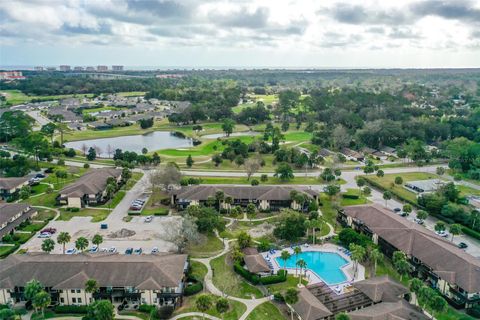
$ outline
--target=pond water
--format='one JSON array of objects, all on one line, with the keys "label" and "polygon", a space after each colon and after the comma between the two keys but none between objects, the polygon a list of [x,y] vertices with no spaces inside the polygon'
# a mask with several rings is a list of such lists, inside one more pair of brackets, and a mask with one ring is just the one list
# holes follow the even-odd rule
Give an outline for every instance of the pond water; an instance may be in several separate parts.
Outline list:
[{"label": "pond water", "polygon": [[[261,134],[260,132],[254,131],[245,131],[241,132],[237,132],[230,134],[229,138],[230,137],[247,136],[256,136]],[[226,136],[224,133],[221,133],[217,134],[213,134],[203,135],[202,138],[209,139],[226,138]]]},{"label": "pond water", "polygon": [[147,148],[148,152],[157,150],[173,148],[185,148],[193,146],[193,140],[188,138],[184,138],[173,135],[171,132],[163,131],[156,131],[141,135],[136,135],[107,138],[69,142],[65,143],[66,148],[73,148],[81,151],[84,144],[88,148],[92,147],[100,148],[97,151],[97,156],[102,157],[107,157],[109,156],[107,151],[110,145],[112,150],[119,149],[123,151],[133,151],[140,154],[143,148]]}]

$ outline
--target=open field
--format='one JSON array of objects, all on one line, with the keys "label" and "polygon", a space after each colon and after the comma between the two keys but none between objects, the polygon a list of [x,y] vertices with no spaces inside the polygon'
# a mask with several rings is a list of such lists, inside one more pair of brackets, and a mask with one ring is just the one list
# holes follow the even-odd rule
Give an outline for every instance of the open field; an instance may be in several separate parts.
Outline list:
[{"label": "open field", "polygon": [[282,314],[274,304],[270,302],[266,302],[258,306],[250,313],[246,319],[249,320],[257,320],[272,319],[270,320],[276,319],[280,320],[285,318]]},{"label": "open field", "polygon": [[105,220],[107,218],[111,211],[107,209],[101,209],[83,208],[78,212],[74,212],[68,211],[64,209],[60,209],[60,215],[57,219],[57,220],[64,221],[69,221],[71,218],[76,217],[92,217],[92,222],[97,222]]},{"label": "open field", "polygon": [[93,94],[70,94],[60,95],[40,96],[32,95],[34,96],[29,96],[18,90],[2,90],[0,93],[6,93],[7,102],[13,105],[23,104],[31,101],[35,99],[36,100],[48,101],[53,100],[58,100],[62,99],[76,97],[74,98],[89,97],[93,97]]},{"label": "open field", "polygon": [[193,245],[188,245],[187,250],[191,257],[198,258],[210,257],[220,252],[224,248],[222,241],[212,234],[204,237],[199,244]]}]

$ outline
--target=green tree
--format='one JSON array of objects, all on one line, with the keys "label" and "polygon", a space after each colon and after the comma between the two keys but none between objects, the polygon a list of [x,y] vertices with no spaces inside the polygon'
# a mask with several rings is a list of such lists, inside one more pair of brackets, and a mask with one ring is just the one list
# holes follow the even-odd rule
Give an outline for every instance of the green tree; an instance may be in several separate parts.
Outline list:
[{"label": "green tree", "polygon": [[235,128],[235,124],[234,120],[227,118],[225,120],[224,118],[222,125],[222,129],[225,133],[228,138],[232,132],[233,134],[233,132]]},{"label": "green tree", "polygon": [[418,210],[416,214],[416,217],[421,220],[425,220],[428,216],[428,212],[424,210]]},{"label": "green tree", "polygon": [[462,226],[459,224],[451,224],[449,230],[449,231],[451,234],[452,235],[451,240],[453,243],[454,236],[459,235],[462,233]]},{"label": "green tree", "polygon": [[201,294],[203,295],[198,296],[195,303],[197,308],[201,313],[202,311],[202,317],[204,320],[204,313],[212,307],[212,300],[210,296],[206,294]]},{"label": "green tree", "polygon": [[390,200],[392,199],[392,195],[390,191],[385,191],[383,194],[383,198],[385,201],[385,207],[387,207],[387,203],[389,199]]},{"label": "green tree", "polygon": [[92,303],[88,306],[87,318],[89,319],[102,320],[113,320],[114,318],[114,307],[112,303],[108,300],[99,300]]},{"label": "green tree", "polygon": [[407,216],[411,214],[409,213],[411,213],[413,209],[411,205],[410,204],[406,204],[403,206],[403,210],[404,214],[408,215]]},{"label": "green tree", "polygon": [[291,255],[287,250],[283,250],[282,252],[281,250],[281,255],[280,257],[282,261],[283,259],[283,265],[285,272],[286,270],[286,263],[289,258],[290,260]]},{"label": "green tree", "polygon": [[415,301],[412,302],[416,303],[418,300],[418,296],[420,289],[424,286],[423,281],[417,278],[413,278],[409,283],[409,288],[411,292],[415,294]]},{"label": "green tree", "polygon": [[193,166],[194,162],[194,161],[191,155],[189,154],[186,160],[186,164],[188,168],[191,168]]},{"label": "green tree", "polygon": [[398,185],[404,184],[403,183],[403,178],[399,176],[397,176],[396,178],[395,176],[394,183]]},{"label": "green tree", "polygon": [[41,245],[42,251],[49,253],[54,250],[55,244],[55,242],[51,239],[44,239]]},{"label": "green tree", "polygon": [[376,174],[378,178],[379,177],[383,177],[384,175],[384,171],[382,170],[378,170]]},{"label": "green tree", "polygon": [[433,298],[429,300],[428,305],[432,310],[435,313],[439,314],[443,314],[446,310],[448,305],[445,299],[439,295],[438,294],[433,297]]},{"label": "green tree", "polygon": [[143,155],[146,155],[148,153],[148,149],[145,147],[143,147],[141,151]]},{"label": "green tree", "polygon": [[297,276],[298,259],[298,255],[302,252],[302,250],[300,246],[297,246],[293,248],[293,252],[295,256],[295,276]]},{"label": "green tree", "polygon": [[[285,294],[285,302],[291,306],[292,306],[297,303],[299,299],[298,296],[298,291],[294,288],[288,288]],[[290,312],[291,316],[291,320],[293,320],[293,309],[291,309]]]},{"label": "green tree", "polygon": [[356,183],[359,189],[359,193],[361,194],[361,190],[364,185],[365,187],[366,182],[364,178],[360,177],[358,177],[356,181]]},{"label": "green tree", "polygon": [[330,197],[330,199],[334,198],[340,191],[340,186],[334,184],[330,184],[330,185],[325,186],[323,191]]},{"label": "green tree", "polygon": [[442,232],[446,230],[446,226],[444,222],[440,221],[439,221],[435,224],[434,229],[434,230],[438,232]]},{"label": "green tree", "polygon": [[53,145],[53,137],[55,132],[57,128],[56,124],[52,122],[46,124],[41,127],[40,132],[44,134],[45,136],[49,137],[52,145]]},{"label": "green tree", "polygon": [[373,274],[374,276],[376,275],[377,265],[379,261],[380,263],[383,259],[383,255],[378,248],[375,248],[371,250],[369,255],[371,260],[374,262]]},{"label": "green tree", "polygon": [[354,277],[355,277],[358,270],[358,266],[359,262],[363,261],[364,257],[365,259],[366,252],[365,248],[359,245],[353,244],[354,243],[350,244],[349,248],[351,252],[351,258],[354,262]]},{"label": "green tree", "polygon": [[12,309],[6,308],[0,310],[0,319],[7,320],[15,320],[16,318],[15,313]]},{"label": "green tree", "polygon": [[33,299],[37,293],[41,292],[43,289],[43,288],[42,284],[38,281],[34,279],[32,279],[32,280],[26,283],[24,291],[24,296],[26,300],[33,300]]},{"label": "green tree", "polygon": [[35,295],[32,301],[33,306],[37,309],[41,309],[42,313],[43,318],[44,316],[44,309],[49,306],[51,302],[51,298],[50,294],[45,291],[42,290]]},{"label": "green tree", "polygon": [[223,315],[228,311],[230,307],[228,299],[224,298],[219,298],[216,302],[215,307],[217,312],[221,315],[223,320]]},{"label": "green tree", "polygon": [[306,261],[303,259],[299,259],[296,264],[300,269],[299,280],[299,284],[303,283],[302,282],[302,270],[306,269],[307,265]]},{"label": "green tree", "polygon": [[437,167],[436,170],[437,175],[441,175],[440,176],[445,174],[445,168],[443,167]]},{"label": "green tree", "polygon": [[99,289],[99,287],[97,281],[94,279],[88,279],[85,283],[85,292],[90,293],[92,294],[97,292]]},{"label": "green tree", "polygon": [[240,248],[243,249],[247,247],[250,247],[252,243],[252,237],[245,231],[241,231],[243,232],[240,232],[237,238],[237,241]]},{"label": "green tree", "polygon": [[282,163],[276,167],[274,176],[279,178],[280,180],[284,181],[288,181],[294,178],[293,170],[289,164],[285,163]]},{"label": "green tree", "polygon": [[231,253],[231,257],[234,262],[241,263],[244,257],[244,255],[242,251],[238,247],[234,247]]},{"label": "green tree", "polygon": [[65,254],[65,248],[66,244],[70,242],[71,241],[71,237],[69,233],[67,232],[60,232],[57,238],[57,243],[62,245],[63,247],[63,254]]},{"label": "green tree", "polygon": [[29,198],[31,193],[31,187],[27,185],[23,186],[22,186],[19,192],[19,197],[23,200],[25,200]]},{"label": "green tree", "polygon": [[350,318],[347,314],[343,313],[339,313],[341,314],[336,315],[335,319],[338,320],[350,320]]},{"label": "green tree", "polygon": [[428,303],[428,302],[432,300],[437,294],[434,289],[433,289],[425,285],[421,287],[418,292],[418,300],[420,305],[422,309],[425,309],[425,307]]},{"label": "green tree", "polygon": [[103,237],[99,234],[95,234],[92,239],[92,243],[97,246],[99,246],[103,241]]},{"label": "green tree", "polygon": [[96,159],[97,155],[96,150],[92,147],[91,146],[88,150],[88,152],[86,156],[86,159],[90,161],[92,161]]},{"label": "green tree", "polygon": [[88,246],[89,242],[85,237],[79,237],[75,242],[75,246],[77,249],[77,250],[81,251],[85,250]]}]

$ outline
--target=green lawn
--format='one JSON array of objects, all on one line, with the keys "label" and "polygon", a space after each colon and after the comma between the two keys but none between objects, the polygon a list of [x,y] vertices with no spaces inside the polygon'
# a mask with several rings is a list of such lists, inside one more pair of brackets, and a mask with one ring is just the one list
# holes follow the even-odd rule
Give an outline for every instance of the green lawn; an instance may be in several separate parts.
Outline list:
[{"label": "green lawn", "polygon": [[104,204],[97,207],[102,208],[108,208],[112,209],[116,207],[119,204],[126,194],[127,193],[123,190],[119,190],[114,196],[111,200],[108,201]]},{"label": "green lawn", "polygon": [[246,319],[249,320],[265,320],[269,319],[271,320],[275,319],[276,320],[285,319],[284,315],[283,315],[273,303],[269,302],[266,302],[258,306],[250,313]]},{"label": "green lawn", "polygon": [[143,96],[147,93],[145,92],[137,91],[134,91],[130,92],[121,92],[117,93],[117,95],[125,97],[142,96]]},{"label": "green lawn", "polygon": [[475,189],[467,186],[460,185],[456,185],[458,190],[461,192],[461,196],[466,196],[473,195],[480,196],[480,190]]},{"label": "green lawn", "polygon": [[[295,275],[287,275],[287,281],[279,283],[268,285],[266,286],[272,294],[276,292],[285,292],[287,289],[292,288],[296,288],[299,282],[299,278],[294,276]],[[309,283],[305,280],[302,280],[302,284],[306,285]]]},{"label": "green lawn", "polygon": [[358,199],[354,199],[346,198],[341,197],[340,205],[343,206],[347,206],[358,205],[363,204],[370,203],[370,201],[366,199],[363,195],[361,195],[358,189],[347,189],[347,190],[346,194],[357,195],[360,197]]},{"label": "green lawn", "polygon": [[253,295],[255,298],[259,298],[263,296],[259,289],[251,285],[233,271],[233,266],[226,255],[223,255],[210,261],[210,264],[213,270],[213,281],[214,285],[222,291],[229,295],[241,298],[246,298],[250,299]]},{"label": "green lawn", "polygon": [[[211,299],[212,299],[213,305],[206,313],[213,316],[227,320],[238,320],[241,316],[246,311],[246,307],[243,303],[232,300],[229,299],[229,303],[230,307],[228,311],[222,315],[217,312],[215,307],[215,303],[219,298],[218,296],[210,295]],[[185,297],[183,305],[175,311],[174,315],[191,312],[200,312],[196,307],[195,302],[199,295],[189,297]],[[184,319],[194,319],[192,318],[181,318]]]},{"label": "green lawn", "polygon": [[74,212],[68,211],[64,209],[60,209],[60,215],[57,220],[68,221],[72,219],[70,218],[77,217],[92,217],[92,222],[96,222],[103,221],[109,215],[111,211],[110,210],[100,209],[90,209],[86,208],[88,209],[82,209],[78,212]]},{"label": "green lawn", "polygon": [[190,274],[192,276],[197,279],[204,279],[208,271],[207,267],[202,263],[197,261],[191,261],[190,264],[191,269]]},{"label": "green lawn", "polygon": [[58,193],[54,192],[50,194],[45,194],[41,196],[36,197],[32,197],[28,199],[20,201],[23,203],[27,203],[33,206],[37,206],[54,207],[56,206],[56,198],[58,194]]},{"label": "green lawn", "polygon": [[223,245],[222,240],[218,239],[215,235],[209,235],[203,239],[199,244],[195,245],[188,245],[187,250],[191,257],[196,258],[200,258],[209,257],[221,252],[224,246]]},{"label": "green lawn", "polygon": [[441,179],[441,177],[435,174],[428,173],[422,172],[407,172],[409,173],[393,174],[386,174],[382,177],[378,177],[373,174],[361,176],[371,182],[379,184],[385,189],[389,190],[393,193],[398,195],[412,202],[416,202],[417,198],[417,194],[406,189],[401,185],[395,185],[394,182],[396,176],[401,176],[404,184],[409,181],[421,180],[434,179]]},{"label": "green lawn", "polygon": [[30,101],[34,99],[46,101],[49,100],[58,100],[67,98],[78,97],[92,97],[94,94],[74,94],[58,95],[42,96],[32,95],[30,96],[25,94],[19,90],[2,90],[0,93],[6,93],[7,102],[13,105],[22,104]]}]

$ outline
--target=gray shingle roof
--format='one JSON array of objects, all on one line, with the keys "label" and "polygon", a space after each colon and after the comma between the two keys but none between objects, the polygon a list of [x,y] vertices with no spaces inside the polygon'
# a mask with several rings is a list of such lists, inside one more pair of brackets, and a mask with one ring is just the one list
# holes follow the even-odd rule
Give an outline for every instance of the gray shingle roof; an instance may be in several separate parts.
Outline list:
[{"label": "gray shingle roof", "polygon": [[35,254],[11,255],[0,263],[0,288],[12,289],[16,286],[23,287],[25,283],[33,279],[40,281],[44,286],[59,289],[84,288],[86,279],[95,279],[100,287],[123,287],[130,286],[139,289],[158,290],[164,287],[174,287],[178,286],[183,277],[187,255],[180,254],[127,255],[98,253],[89,255],[85,253],[74,255],[50,254],[39,253]]},{"label": "gray shingle roof", "polygon": [[392,302],[397,301],[410,291],[407,288],[399,283],[393,280],[388,276],[380,276],[360,281],[353,284],[354,287],[361,291],[366,295],[374,302],[376,303],[381,301],[386,302]]},{"label": "gray shingle roof", "polygon": [[253,273],[270,272],[271,270],[263,257],[259,254],[256,254],[252,255],[246,255],[244,258],[245,264],[248,270]]},{"label": "gray shingle roof", "polygon": [[441,238],[425,228],[405,219],[386,209],[376,204],[372,205],[351,206],[344,209],[346,215],[363,222],[373,232],[400,250],[411,256],[415,257],[431,268],[434,272],[445,280],[456,284],[464,290],[471,293],[480,292],[480,261],[458,248],[452,243]]},{"label": "gray shingle roof", "polygon": [[300,290],[298,296],[298,302],[293,305],[294,310],[301,316],[302,320],[311,320],[322,319],[332,315],[332,312],[322,303],[305,287]]},{"label": "gray shingle roof", "polygon": [[18,187],[24,183],[29,180],[29,177],[22,177],[16,178],[18,177],[15,177],[11,178],[0,178],[0,189],[5,189],[9,190]]},{"label": "gray shingle roof", "polygon": [[353,311],[347,314],[351,320],[422,320],[428,318],[422,313],[420,309],[410,304],[404,300],[400,300],[396,302],[384,302],[365,308]]}]

